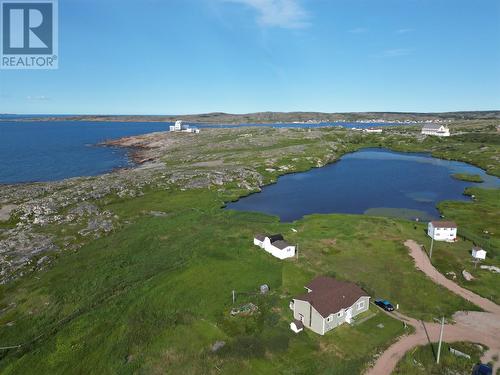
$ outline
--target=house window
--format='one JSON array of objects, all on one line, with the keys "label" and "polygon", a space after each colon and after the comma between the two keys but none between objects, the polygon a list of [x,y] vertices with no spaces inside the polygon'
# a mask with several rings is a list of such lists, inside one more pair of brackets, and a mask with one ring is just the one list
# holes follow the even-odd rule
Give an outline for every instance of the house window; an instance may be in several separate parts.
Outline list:
[{"label": "house window", "polygon": [[342,311],[339,311],[337,314],[338,317],[341,317],[342,315]]},{"label": "house window", "polygon": [[326,322],[331,322],[332,320],[332,315],[328,316],[326,320],[328,321]]},{"label": "house window", "polygon": [[365,301],[362,301],[358,303],[358,310],[365,308]]}]

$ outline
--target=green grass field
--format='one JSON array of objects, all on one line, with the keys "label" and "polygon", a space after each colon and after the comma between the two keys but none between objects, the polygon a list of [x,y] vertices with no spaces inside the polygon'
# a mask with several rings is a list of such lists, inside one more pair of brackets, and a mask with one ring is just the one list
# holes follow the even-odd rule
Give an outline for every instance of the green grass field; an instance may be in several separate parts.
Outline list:
[{"label": "green grass field", "polygon": [[457,174],[453,174],[452,177],[459,180],[470,182],[480,183],[484,182],[484,181],[480,175],[476,174],[471,174],[459,173],[455,173]]},{"label": "green grass field", "polygon": [[[470,343],[457,342],[455,343],[443,343],[441,349],[440,364],[436,364],[436,358],[438,347],[437,343],[418,347],[407,353],[403,359],[399,363],[393,375],[440,375],[445,374],[470,375],[475,364],[480,363],[480,358],[486,348]],[[449,350],[450,347],[461,352],[470,355],[470,359],[454,355]]]},{"label": "green grass field", "polygon": [[[154,192],[132,200],[110,200],[106,208],[128,217],[130,224],[109,236],[92,242],[75,253],[61,255],[49,270],[1,287],[0,347],[21,344],[21,348],[1,352],[0,371],[6,374],[75,373],[100,374],[144,372],[161,373],[167,369],[173,373],[311,373],[343,374],[360,372],[378,351],[404,332],[401,323],[379,313],[365,322],[353,327],[343,327],[323,337],[308,331],[296,336],[288,328],[292,315],[287,305],[292,296],[303,291],[303,285],[316,275],[325,274],[357,282],[375,297],[382,296],[400,304],[402,312],[429,320],[436,316],[474,307],[428,280],[422,273],[416,271],[401,241],[423,234],[422,227],[408,222],[351,215],[312,215],[296,223],[282,224],[275,218],[263,215],[221,210],[217,193],[205,190],[191,190],[184,192]],[[253,233],[266,232],[283,232],[289,240],[300,244],[300,259],[281,262],[251,244]],[[246,318],[229,316],[232,289],[237,290],[237,304],[252,302],[259,306],[259,314]],[[264,297],[255,294],[264,282],[271,287],[272,293]],[[211,344],[219,340],[226,341],[226,346],[215,354],[210,351]],[[166,217],[152,217],[148,213],[152,208],[166,212]]]}]

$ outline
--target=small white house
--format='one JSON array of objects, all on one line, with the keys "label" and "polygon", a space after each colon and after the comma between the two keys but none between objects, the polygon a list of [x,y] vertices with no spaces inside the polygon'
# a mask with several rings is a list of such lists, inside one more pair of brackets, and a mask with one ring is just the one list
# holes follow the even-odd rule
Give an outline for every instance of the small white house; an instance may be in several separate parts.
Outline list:
[{"label": "small white house", "polygon": [[477,260],[485,260],[487,252],[483,249],[479,247],[476,246],[472,248],[472,257]]},{"label": "small white house", "polygon": [[286,242],[281,234],[269,235],[263,235],[259,234],[254,237],[254,245],[258,246],[262,248],[272,255],[280,259],[290,258],[295,256],[295,246],[291,245]]},{"label": "small white house", "polygon": [[363,132],[368,133],[381,133],[383,132],[382,129],[378,128],[374,128],[370,127],[371,128],[364,129]]},{"label": "small white house", "polygon": [[448,137],[450,136],[450,132],[449,128],[443,125],[433,124],[426,124],[422,129],[421,134],[426,135],[430,135],[444,137]]},{"label": "small white house", "polygon": [[432,238],[437,241],[441,241],[452,242],[456,241],[457,235],[457,227],[456,223],[449,221],[432,221],[428,223],[428,235]]}]

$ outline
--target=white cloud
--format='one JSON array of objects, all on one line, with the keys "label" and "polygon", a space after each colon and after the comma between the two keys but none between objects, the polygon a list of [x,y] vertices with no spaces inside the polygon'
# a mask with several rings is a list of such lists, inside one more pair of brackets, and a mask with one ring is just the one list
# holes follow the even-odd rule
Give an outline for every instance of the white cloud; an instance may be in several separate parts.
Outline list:
[{"label": "white cloud", "polygon": [[309,26],[308,19],[308,14],[302,6],[300,5],[299,0],[223,0],[223,1],[243,4],[254,9],[258,14],[257,21],[260,25],[265,27],[296,28],[303,28]]}]

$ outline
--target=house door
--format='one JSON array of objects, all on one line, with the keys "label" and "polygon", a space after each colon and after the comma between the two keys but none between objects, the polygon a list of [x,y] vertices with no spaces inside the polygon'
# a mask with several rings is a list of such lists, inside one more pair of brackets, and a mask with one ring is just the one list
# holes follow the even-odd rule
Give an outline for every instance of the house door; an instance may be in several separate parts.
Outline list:
[{"label": "house door", "polygon": [[350,324],[352,320],[352,308],[349,308],[346,312],[345,317],[345,321]]}]

